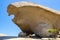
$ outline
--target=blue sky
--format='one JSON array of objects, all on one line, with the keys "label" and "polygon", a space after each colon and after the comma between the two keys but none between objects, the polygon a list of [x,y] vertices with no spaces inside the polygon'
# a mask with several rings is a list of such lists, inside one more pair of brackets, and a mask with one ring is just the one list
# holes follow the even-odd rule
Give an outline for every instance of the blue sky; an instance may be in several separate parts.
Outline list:
[{"label": "blue sky", "polygon": [[8,16],[7,10],[7,6],[11,3],[22,1],[28,1],[32,2],[46,6],[52,8],[56,10],[59,10],[60,12],[60,0],[0,0],[0,33],[5,34],[12,36],[17,36],[19,32],[20,32],[22,31],[18,28],[19,27],[12,22],[12,17],[14,16]]}]

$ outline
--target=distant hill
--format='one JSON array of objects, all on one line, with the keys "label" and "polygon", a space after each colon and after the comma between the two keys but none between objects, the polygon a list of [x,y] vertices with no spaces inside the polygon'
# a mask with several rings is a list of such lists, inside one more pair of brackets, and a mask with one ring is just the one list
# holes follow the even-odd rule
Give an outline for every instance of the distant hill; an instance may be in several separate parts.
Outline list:
[{"label": "distant hill", "polygon": [[8,36],[8,35],[0,33],[0,36]]}]

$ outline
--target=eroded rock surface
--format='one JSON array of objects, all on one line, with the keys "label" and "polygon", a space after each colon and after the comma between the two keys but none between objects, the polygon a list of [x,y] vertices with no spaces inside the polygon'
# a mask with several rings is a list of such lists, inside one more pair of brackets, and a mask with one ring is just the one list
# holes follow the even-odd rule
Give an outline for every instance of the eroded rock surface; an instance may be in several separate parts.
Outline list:
[{"label": "eroded rock surface", "polygon": [[[60,15],[58,11],[54,10],[51,9],[43,6],[32,3],[26,2],[20,2],[22,3],[18,2],[17,3],[13,3],[8,6],[8,15],[14,14],[12,15],[14,15],[14,19],[11,20],[14,22],[17,26],[18,24],[18,27],[23,31],[21,32],[28,34],[26,36],[30,34],[36,34],[36,36],[37,36],[41,37],[39,36],[44,37],[55,37],[58,33],[60,29]],[[22,34],[22,36],[23,36],[23,35]]]}]

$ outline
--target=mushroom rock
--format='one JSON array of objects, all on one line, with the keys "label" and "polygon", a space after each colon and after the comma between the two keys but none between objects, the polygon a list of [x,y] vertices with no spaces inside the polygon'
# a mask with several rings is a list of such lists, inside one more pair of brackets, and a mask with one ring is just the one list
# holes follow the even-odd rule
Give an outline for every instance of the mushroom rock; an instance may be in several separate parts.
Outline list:
[{"label": "mushroom rock", "polygon": [[30,2],[17,2],[10,4],[7,9],[8,15],[12,15],[13,13],[14,17],[12,20],[17,26],[18,24],[18,27],[23,31],[18,35],[23,36],[27,36],[31,34],[34,34],[39,37],[55,37],[58,33],[58,32],[60,29],[60,12],[47,7],[40,5]]}]

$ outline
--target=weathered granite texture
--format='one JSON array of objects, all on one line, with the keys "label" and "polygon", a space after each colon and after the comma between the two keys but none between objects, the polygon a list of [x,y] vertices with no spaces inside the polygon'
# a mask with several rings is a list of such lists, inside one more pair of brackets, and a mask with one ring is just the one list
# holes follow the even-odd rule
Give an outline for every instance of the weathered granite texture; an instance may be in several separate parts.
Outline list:
[{"label": "weathered granite texture", "polygon": [[[44,6],[33,3],[27,2],[15,2],[17,3],[13,3],[8,6],[8,10],[6,11],[8,11],[8,15],[9,15],[13,14],[14,16],[15,17],[11,20],[17,25],[18,25],[18,26],[24,33],[19,34],[22,36],[28,36],[30,34],[35,34],[36,36],[47,37],[56,37],[57,35],[58,33],[59,35],[60,25],[60,13],[59,15],[60,12],[49,8],[48,7],[44,7]],[[25,33],[26,33],[26,34],[25,35]],[[24,35],[21,35],[22,34]]]}]

